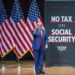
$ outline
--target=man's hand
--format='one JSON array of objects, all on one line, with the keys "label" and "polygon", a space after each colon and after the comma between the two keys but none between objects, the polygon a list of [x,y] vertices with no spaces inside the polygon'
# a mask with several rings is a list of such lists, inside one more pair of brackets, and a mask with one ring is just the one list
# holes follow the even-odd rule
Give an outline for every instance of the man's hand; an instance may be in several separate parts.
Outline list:
[{"label": "man's hand", "polygon": [[45,48],[46,49],[48,49],[48,45],[46,43]]}]

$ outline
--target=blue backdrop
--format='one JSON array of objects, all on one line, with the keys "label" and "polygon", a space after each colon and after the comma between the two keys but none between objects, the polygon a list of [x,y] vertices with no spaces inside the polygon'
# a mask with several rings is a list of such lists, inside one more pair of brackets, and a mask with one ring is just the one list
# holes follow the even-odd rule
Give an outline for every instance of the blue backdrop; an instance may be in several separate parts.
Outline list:
[{"label": "blue backdrop", "polygon": [[46,50],[46,56],[45,54],[46,58],[46,65],[47,67],[52,66],[75,66],[75,2],[73,1],[51,1],[47,0],[46,2],[45,0],[45,21],[46,29],[48,34],[48,38],[49,46],[48,50]]}]

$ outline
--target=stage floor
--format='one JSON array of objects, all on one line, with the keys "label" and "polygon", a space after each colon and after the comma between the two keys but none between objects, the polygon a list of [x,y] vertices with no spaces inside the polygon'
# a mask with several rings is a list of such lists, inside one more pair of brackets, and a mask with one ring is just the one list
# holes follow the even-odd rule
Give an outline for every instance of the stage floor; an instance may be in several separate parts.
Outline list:
[{"label": "stage floor", "polygon": [[[18,66],[16,62],[12,61],[13,62],[4,62],[4,64],[5,68],[3,70],[1,67],[2,66],[0,62],[0,74],[1,75],[36,75],[34,72],[34,67],[33,69],[34,65],[33,61],[21,61],[20,64],[21,68],[17,68],[17,66]],[[75,67],[64,66],[62,67],[54,67],[46,68],[44,64],[44,70],[46,74],[43,75],[75,75]],[[41,75],[42,75],[42,74],[41,73]]]}]

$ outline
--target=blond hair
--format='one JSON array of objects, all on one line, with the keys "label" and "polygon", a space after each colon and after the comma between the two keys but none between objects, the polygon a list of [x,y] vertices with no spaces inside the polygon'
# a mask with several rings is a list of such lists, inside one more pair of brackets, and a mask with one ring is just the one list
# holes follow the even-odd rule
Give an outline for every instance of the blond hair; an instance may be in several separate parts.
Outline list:
[{"label": "blond hair", "polygon": [[42,26],[42,23],[37,23],[37,25]]}]

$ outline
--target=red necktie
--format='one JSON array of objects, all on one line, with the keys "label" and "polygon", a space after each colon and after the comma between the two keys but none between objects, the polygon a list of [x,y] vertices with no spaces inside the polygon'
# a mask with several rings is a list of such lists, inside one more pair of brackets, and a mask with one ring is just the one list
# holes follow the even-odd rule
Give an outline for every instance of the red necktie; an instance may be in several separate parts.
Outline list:
[{"label": "red necktie", "polygon": [[40,46],[42,46],[42,32],[40,30]]}]

